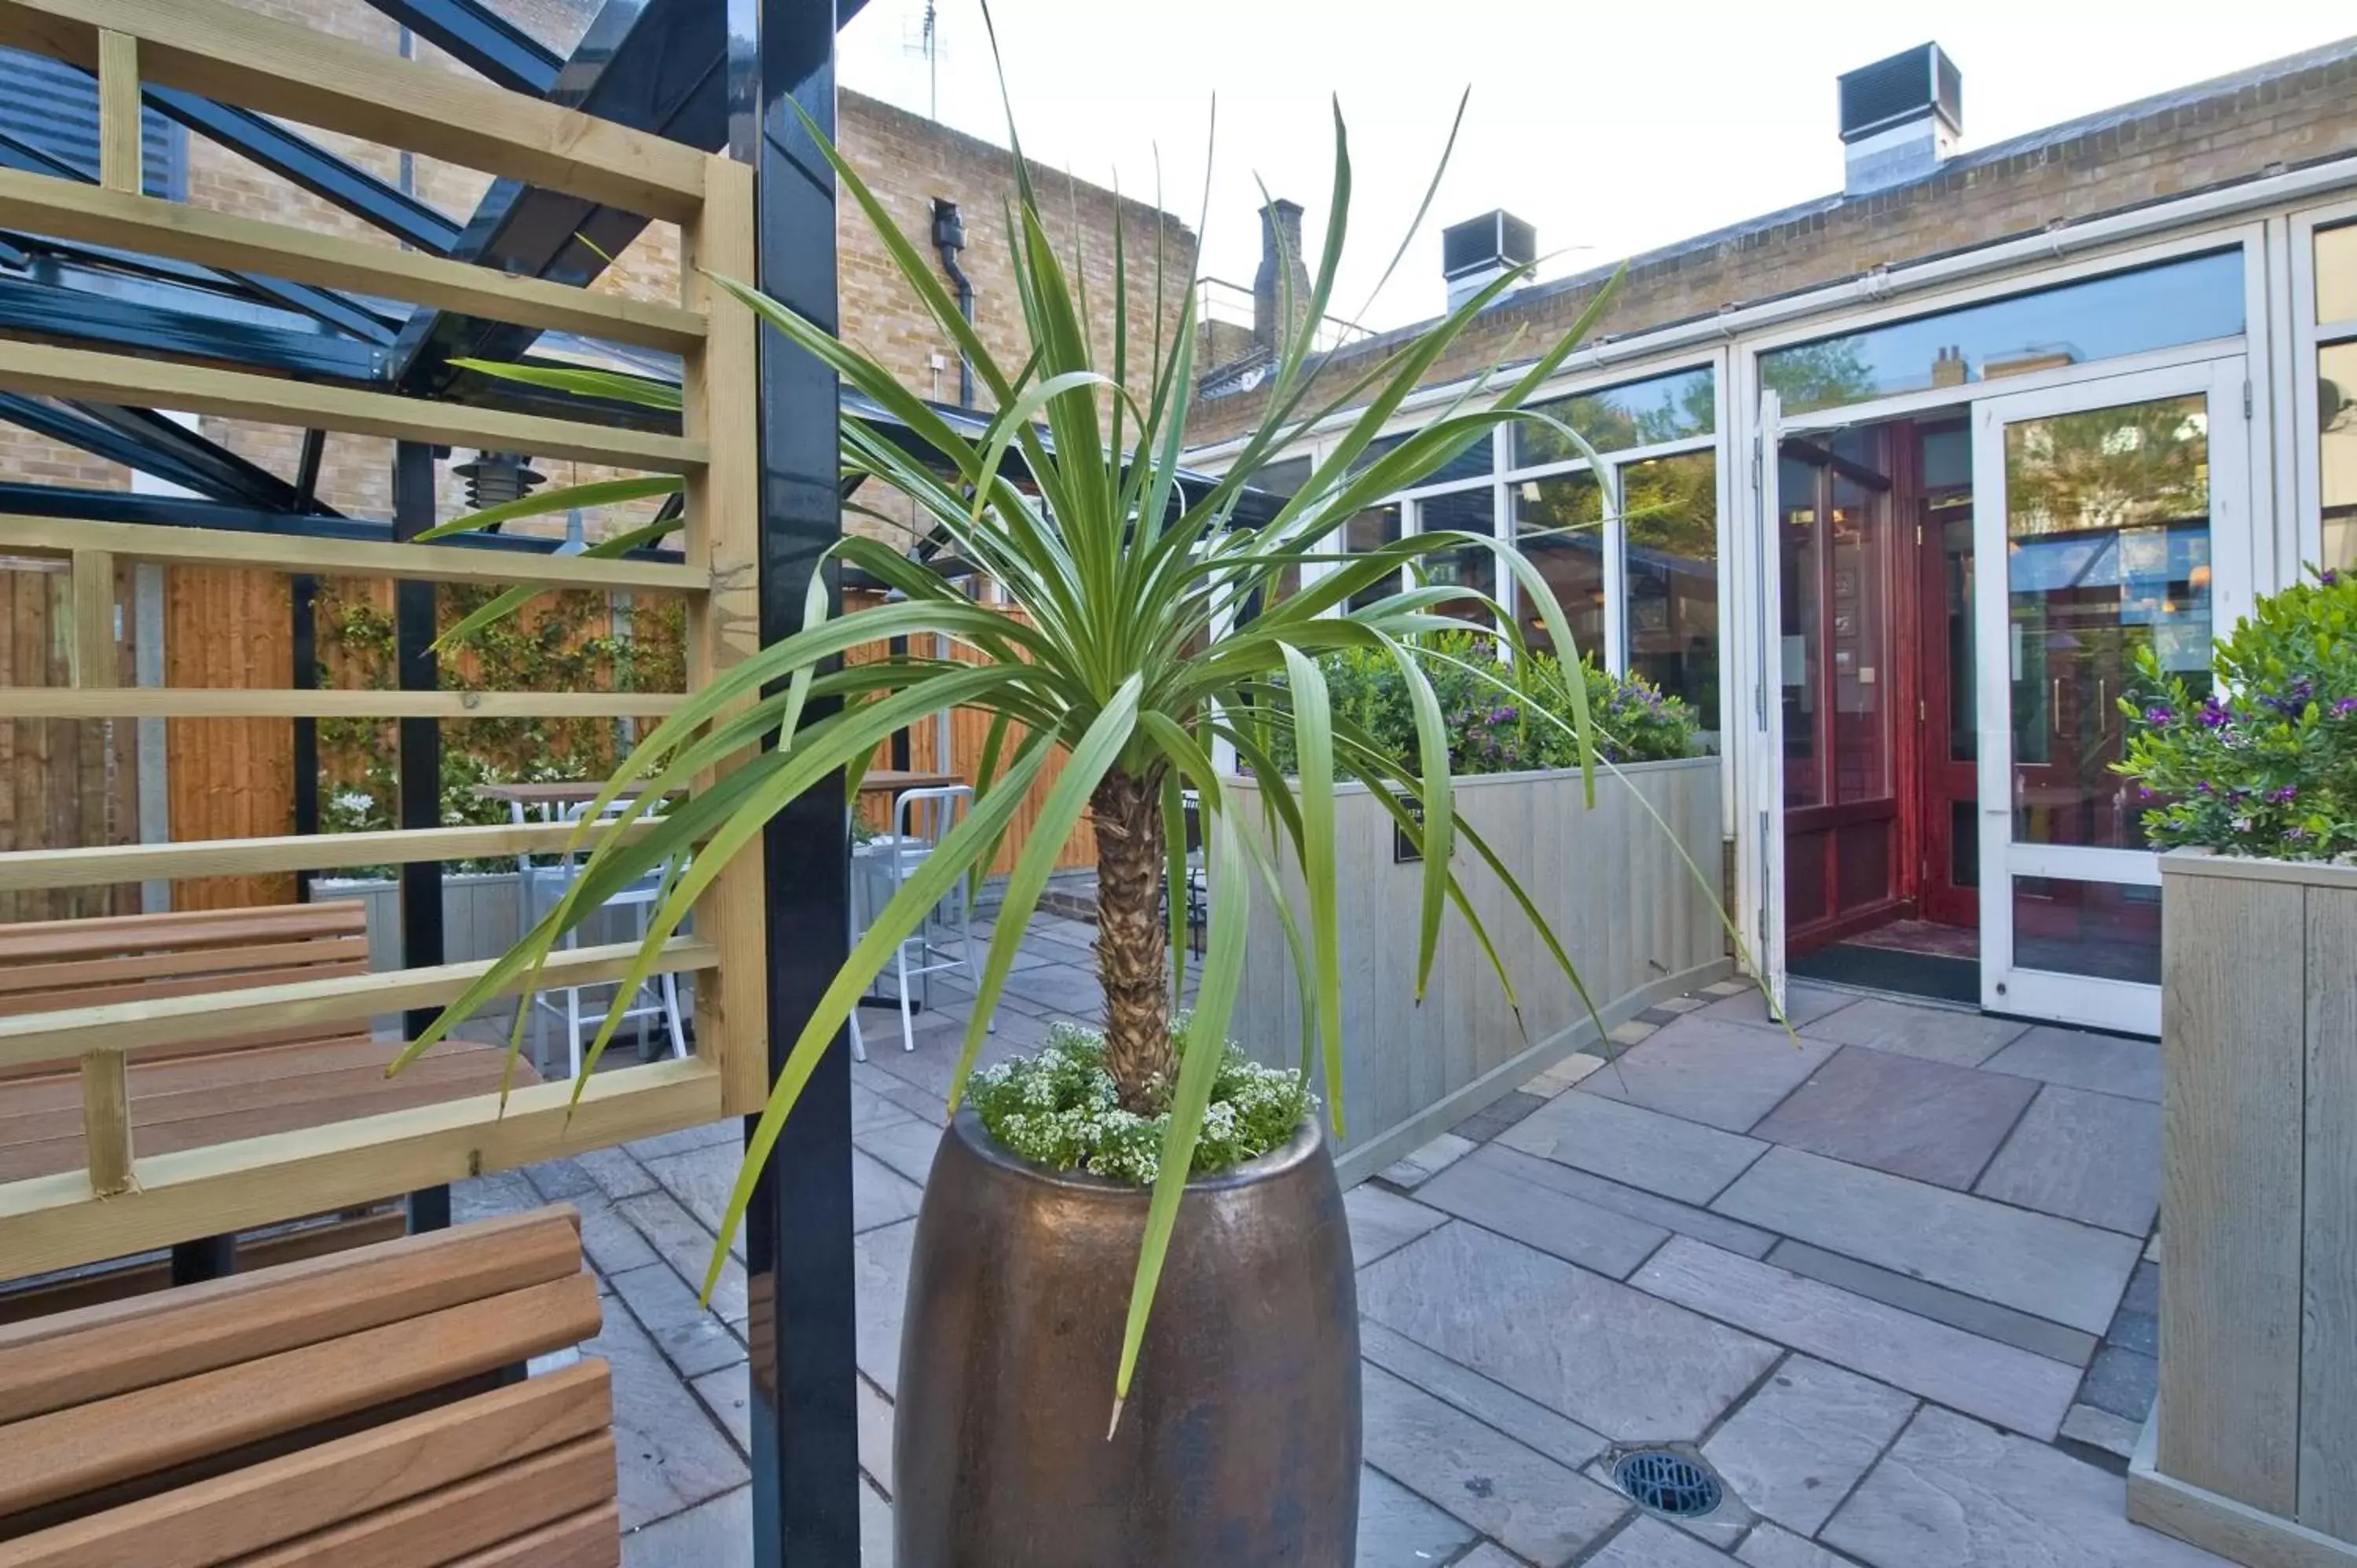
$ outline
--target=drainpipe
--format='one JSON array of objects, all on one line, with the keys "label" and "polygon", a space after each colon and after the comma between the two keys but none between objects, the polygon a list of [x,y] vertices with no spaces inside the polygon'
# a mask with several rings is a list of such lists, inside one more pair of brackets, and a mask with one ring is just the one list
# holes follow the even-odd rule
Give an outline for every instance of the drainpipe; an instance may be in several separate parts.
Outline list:
[{"label": "drainpipe", "polygon": [[[960,264],[959,256],[966,243],[962,217],[956,202],[936,198],[933,203],[932,237],[945,274],[955,286],[959,312],[969,326],[974,322],[974,292],[971,281]],[[974,406],[973,368],[969,357],[960,353],[959,406],[969,408]]]}]

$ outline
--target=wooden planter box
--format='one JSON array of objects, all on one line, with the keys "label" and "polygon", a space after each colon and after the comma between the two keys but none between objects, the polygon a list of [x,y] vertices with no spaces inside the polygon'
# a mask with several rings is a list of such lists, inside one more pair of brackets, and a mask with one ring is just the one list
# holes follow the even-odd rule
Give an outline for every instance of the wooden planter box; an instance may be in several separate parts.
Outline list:
[{"label": "wooden planter box", "polygon": [[2164,1162],[2160,1391],[2129,1481],[2129,1516],[2257,1568],[2357,1566],[2357,868],[2179,853],[2164,855]]},{"label": "wooden planter box", "polygon": [[[1509,894],[1470,849],[1458,848],[1458,873],[1516,983],[1521,1025],[1480,947],[1455,908],[1445,910],[1441,943],[1422,1005],[1414,994],[1422,865],[1395,859],[1395,821],[1361,785],[1338,789],[1337,824],[1347,1141],[1337,1147],[1337,1165],[1346,1184],[1371,1175],[1596,1038],[1595,1026]],[[1457,810],[1496,850],[1544,915],[1580,972],[1609,1029],[1658,1002],[1725,977],[1733,969],[1717,905],[1723,862],[1718,757],[1628,765],[1624,782],[1598,769],[1595,809],[1586,810],[1576,770],[1479,776],[1455,781]],[[1299,1011],[1295,974],[1280,925],[1257,885],[1246,965],[1232,1034],[1261,1059],[1290,1066],[1299,1059]],[[1253,779],[1231,780],[1243,802],[1240,821],[1259,821]],[[1308,907],[1293,874],[1294,907],[1306,929]],[[1666,832],[1639,803],[1639,796],[1669,825]]]}]

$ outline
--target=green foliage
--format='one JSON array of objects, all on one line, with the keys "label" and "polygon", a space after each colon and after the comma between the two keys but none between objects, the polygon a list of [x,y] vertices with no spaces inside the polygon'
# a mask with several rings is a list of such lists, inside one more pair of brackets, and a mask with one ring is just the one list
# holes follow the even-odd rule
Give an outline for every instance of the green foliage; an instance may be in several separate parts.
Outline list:
[{"label": "green foliage", "polygon": [[2140,689],[2120,703],[2128,719],[2126,756],[2116,770],[2140,782],[2147,837],[2156,848],[2202,847],[2227,854],[2295,860],[2357,859],[2357,575],[2328,573],[2257,602],[2253,614],[2217,645],[2208,693],[2163,671],[2148,648],[2139,653]]},{"label": "green foliage", "polygon": [[[1052,1026],[1047,1043],[1033,1055],[975,1071],[970,1084],[970,1100],[985,1127],[1003,1147],[1028,1161],[1059,1171],[1082,1171],[1143,1187],[1155,1183],[1168,1131],[1169,1112],[1145,1117],[1124,1109],[1113,1076],[1105,1068],[1103,1033],[1061,1022]],[[1230,1168],[1285,1145],[1316,1105],[1300,1073],[1262,1066],[1231,1043],[1224,1049],[1190,1163],[1190,1175],[1201,1176]],[[1170,1040],[1182,1064],[1189,1048],[1190,1015],[1179,1013],[1170,1020]]]},{"label": "green foliage", "polygon": [[[1475,633],[1447,633],[1417,640],[1433,655],[1426,665],[1449,742],[1450,771],[1457,777],[1579,766],[1573,704],[1562,662],[1550,654],[1528,650],[1513,664],[1500,658],[1497,639]],[[1696,720],[1687,705],[1636,675],[1616,676],[1583,658],[1579,664],[1598,757],[1617,764],[1700,756]],[[1368,734],[1404,768],[1414,766],[1417,736],[1405,672],[1388,653],[1347,648],[1323,655],[1318,662],[1336,714]],[[1293,772],[1297,762],[1289,729],[1272,734],[1268,753],[1285,772]]]}]

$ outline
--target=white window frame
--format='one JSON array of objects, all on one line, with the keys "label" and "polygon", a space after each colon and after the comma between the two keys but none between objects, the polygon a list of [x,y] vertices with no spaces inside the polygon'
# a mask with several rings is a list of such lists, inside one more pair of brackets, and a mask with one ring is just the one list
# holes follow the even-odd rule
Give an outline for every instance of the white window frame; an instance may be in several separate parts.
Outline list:
[{"label": "white window frame", "polygon": [[2288,222],[2289,294],[2292,416],[2287,424],[2290,441],[2297,547],[2296,558],[2280,565],[2278,585],[2292,584],[2308,563],[2320,561],[2322,553],[2321,514],[2323,510],[2318,357],[2322,348],[2357,340],[2357,318],[2330,322],[2319,320],[2320,306],[2315,266],[2315,240],[2319,231],[2357,224],[2357,199],[2294,212]]}]

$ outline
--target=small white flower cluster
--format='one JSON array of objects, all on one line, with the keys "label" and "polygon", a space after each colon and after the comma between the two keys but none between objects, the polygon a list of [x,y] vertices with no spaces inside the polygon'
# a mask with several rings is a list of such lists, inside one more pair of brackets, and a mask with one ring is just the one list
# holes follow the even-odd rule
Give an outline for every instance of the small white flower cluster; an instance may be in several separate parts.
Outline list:
[{"label": "small white flower cluster", "polygon": [[[1104,1068],[1103,1034],[1062,1022],[1036,1054],[978,1071],[972,1081],[972,1100],[986,1128],[1004,1147],[1026,1160],[1058,1170],[1080,1170],[1143,1186],[1156,1180],[1168,1113],[1144,1117],[1121,1107],[1114,1079]],[[1225,1169],[1284,1144],[1316,1104],[1296,1072],[1262,1066],[1228,1045],[1213,1086],[1191,1166],[1197,1175]],[[1172,1042],[1183,1056],[1190,1018],[1183,1014],[1171,1021]]]}]

